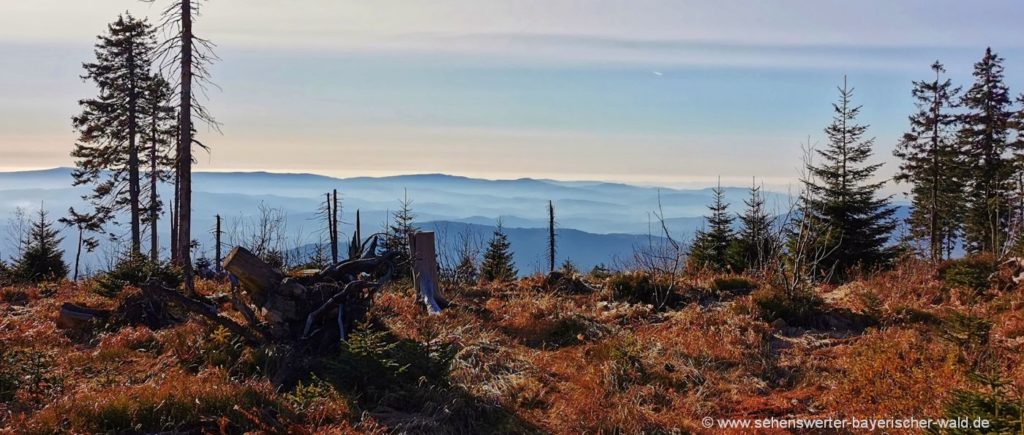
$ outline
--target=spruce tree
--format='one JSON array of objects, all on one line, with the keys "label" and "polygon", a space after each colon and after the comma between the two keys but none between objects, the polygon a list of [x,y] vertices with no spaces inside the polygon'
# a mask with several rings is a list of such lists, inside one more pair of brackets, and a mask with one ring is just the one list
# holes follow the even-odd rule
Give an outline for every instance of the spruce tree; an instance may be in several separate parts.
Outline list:
[{"label": "spruce tree", "polygon": [[719,271],[729,270],[734,266],[730,261],[729,255],[730,245],[734,242],[735,233],[732,227],[735,218],[728,211],[729,204],[725,202],[723,190],[720,183],[713,190],[713,201],[708,206],[710,214],[705,217],[707,228],[696,232],[689,259],[691,265],[698,268]]},{"label": "spruce tree", "polygon": [[514,264],[513,255],[510,248],[510,244],[500,221],[499,220],[484,256],[480,271],[481,278],[486,281],[511,281],[515,279],[518,273]]},{"label": "spruce tree", "polygon": [[774,220],[765,208],[765,202],[762,192],[762,187],[754,183],[750,189],[750,197],[744,201],[746,208],[743,214],[738,216],[741,224],[732,258],[734,263],[747,270],[760,270],[776,255],[778,248],[778,240],[773,230]]},{"label": "spruce tree", "polygon": [[1011,214],[1010,206],[1015,170],[1012,152],[1020,149],[1020,144],[1010,141],[1009,135],[1013,116],[1009,91],[1003,80],[1002,59],[988,47],[983,58],[975,64],[973,74],[975,81],[962,97],[961,103],[965,111],[962,115],[959,137],[967,161],[965,165],[968,173],[966,200],[967,206],[964,230],[967,249],[971,252],[1000,253],[1006,241],[1006,234]]},{"label": "spruce tree", "polygon": [[813,223],[820,233],[814,240],[813,252],[821,253],[817,269],[829,272],[833,279],[844,279],[854,267],[873,268],[887,263],[893,257],[893,250],[886,247],[890,233],[896,228],[892,217],[896,209],[889,206],[889,197],[878,195],[885,182],[872,181],[872,177],[882,164],[868,162],[872,155],[873,138],[864,138],[868,126],[856,123],[861,107],[852,105],[853,89],[848,87],[844,76],[843,86],[839,88],[840,100],[833,104],[833,121],[824,131],[828,139],[827,147],[815,151],[822,161],[819,165],[809,161],[807,168],[808,176],[803,180],[805,191],[801,200],[801,220]]},{"label": "spruce tree", "polygon": [[130,219],[131,251],[137,254],[141,249],[141,227],[140,132],[146,121],[145,96],[153,77],[151,73],[153,51],[156,45],[154,28],[145,20],[137,19],[126,13],[109,25],[107,33],[100,36],[95,48],[96,61],[83,64],[86,74],[81,78],[91,81],[99,92],[98,98],[81,100],[82,112],[73,118],[73,125],[80,135],[72,155],[76,160],[75,185],[91,184],[95,187],[89,197],[99,209],[128,210]]},{"label": "spruce tree", "polygon": [[414,220],[415,216],[412,210],[412,201],[409,199],[407,191],[401,201],[399,210],[392,217],[392,222],[387,227],[385,233],[384,250],[396,253],[395,259],[396,269],[395,273],[397,277],[407,277],[411,276],[411,255],[409,241],[409,236],[419,231],[419,228],[415,226]]},{"label": "spruce tree", "polygon": [[907,182],[911,184],[912,209],[908,221],[912,237],[927,242],[929,258],[934,261],[944,258],[958,239],[962,219],[963,181],[962,161],[954,133],[958,117],[950,111],[957,105],[955,100],[960,89],[952,87],[950,80],[942,77],[945,70],[942,64],[937,61],[930,66],[935,74],[934,81],[914,81],[912,93],[918,111],[909,117],[910,129],[903,136],[893,154],[903,161],[895,178],[896,182]]},{"label": "spruce tree", "polygon": [[22,281],[28,282],[49,281],[62,279],[66,277],[69,269],[63,260],[64,251],[59,246],[63,239],[59,234],[59,230],[54,227],[54,223],[48,219],[48,215],[45,209],[41,207],[38,213],[38,220],[33,222],[25,238],[21,255],[15,262],[13,267],[15,276]]}]

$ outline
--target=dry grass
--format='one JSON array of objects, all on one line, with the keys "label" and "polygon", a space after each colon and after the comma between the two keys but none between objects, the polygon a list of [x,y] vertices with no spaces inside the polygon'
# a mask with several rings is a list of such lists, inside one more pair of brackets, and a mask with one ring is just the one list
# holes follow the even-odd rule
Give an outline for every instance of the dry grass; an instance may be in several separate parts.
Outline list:
[{"label": "dry grass", "polygon": [[[1024,293],[1018,289],[994,288],[970,295],[943,282],[940,271],[924,263],[908,262],[891,271],[874,274],[839,287],[818,289],[824,316],[859,316],[877,320],[872,327],[837,330],[814,326],[786,326],[765,315],[756,298],[772,289],[767,283],[704,275],[686,278],[680,305],[661,311],[640,302],[614,298],[614,292],[561,292],[536,277],[511,284],[467,288],[451,293],[453,305],[440,316],[427,316],[407,289],[391,289],[379,295],[355,347],[308,362],[308,374],[281,389],[272,386],[280,349],[245,347],[236,337],[197,318],[156,332],[142,326],[100,329],[88,334],[70,335],[53,327],[59,305],[67,301],[110,308],[119,302],[90,292],[88,284],[0,289],[0,426],[21,433],[146,431],[385,433],[395,431],[443,433],[485,432],[612,433],[702,432],[701,417],[943,416],[954,390],[978,390],[969,377],[976,370],[996,371],[1017,390],[1024,388]],[[985,337],[958,342],[951,321],[966,316],[991,323]],[[208,294],[225,290],[215,283],[202,282],[199,289]]]}]

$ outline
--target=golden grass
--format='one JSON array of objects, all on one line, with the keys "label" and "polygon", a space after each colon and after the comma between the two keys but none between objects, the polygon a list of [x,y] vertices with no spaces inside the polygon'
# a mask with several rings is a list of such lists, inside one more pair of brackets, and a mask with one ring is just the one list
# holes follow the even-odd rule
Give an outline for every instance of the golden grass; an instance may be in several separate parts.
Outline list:
[{"label": "golden grass", "polygon": [[[992,329],[982,349],[989,364],[1018,389],[1024,388],[1024,293],[1019,289],[995,289],[969,299],[944,285],[936,269],[925,263],[907,262],[890,271],[872,274],[846,285],[817,289],[829,313],[846,312],[878,319],[875,327],[842,331],[780,326],[765,318],[750,294],[720,290],[715,302],[691,303],[659,312],[641,304],[611,300],[613,292],[570,294],[546,288],[541,278],[449,292],[453,305],[441,315],[429,316],[415,302],[410,289],[392,288],[378,295],[367,328],[387,332],[388,340],[405,346],[387,351],[399,364],[382,366],[398,385],[376,386],[372,391],[355,384],[338,384],[319,363],[309,365],[310,374],[279,390],[271,384],[268,359],[275,349],[247,349],[234,337],[198,318],[154,332],[141,326],[102,329],[86,337],[72,337],[54,327],[54,317],[63,301],[110,308],[119,302],[90,293],[88,284],[0,289],[0,352],[10,363],[0,368],[0,387],[6,376],[13,376],[18,388],[7,398],[0,389],[0,426],[20,433],[150,431],[341,433],[385,433],[396,430],[443,432],[489,431],[571,433],[702,432],[701,417],[840,416],[941,417],[954,389],[975,389],[968,377],[977,362],[941,334],[943,320],[958,312],[990,320]],[[704,274],[679,285],[689,291],[712,291],[727,280]],[[199,285],[206,295],[224,290],[222,284],[204,282]],[[425,367],[406,367],[403,358],[430,360]],[[763,292],[771,283],[755,282]]]}]

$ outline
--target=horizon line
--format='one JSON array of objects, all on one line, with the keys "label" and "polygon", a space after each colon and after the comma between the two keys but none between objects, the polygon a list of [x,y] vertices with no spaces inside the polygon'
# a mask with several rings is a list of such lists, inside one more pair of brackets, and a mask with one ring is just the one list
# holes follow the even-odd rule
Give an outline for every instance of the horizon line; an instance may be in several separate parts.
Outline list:
[{"label": "horizon line", "polygon": [[[697,176],[671,180],[651,178],[647,181],[631,180],[620,178],[590,178],[586,177],[570,178],[561,178],[535,174],[517,177],[511,176],[507,178],[468,173],[428,172],[367,171],[349,176],[339,176],[324,171],[293,169],[204,169],[192,171],[193,173],[226,174],[310,175],[339,180],[347,180],[363,178],[380,179],[419,176],[439,176],[490,181],[514,181],[525,180],[570,183],[589,183],[616,184],[647,188],[682,189],[704,189],[713,188],[719,184],[719,180],[738,180],[742,178],[748,180],[742,185],[723,184],[722,188],[750,188],[753,181],[763,188],[783,188],[776,193],[784,193],[799,180],[779,177],[734,176]],[[7,174],[41,172],[64,169],[73,170],[74,166],[51,166],[47,167],[0,167],[0,174]]]}]

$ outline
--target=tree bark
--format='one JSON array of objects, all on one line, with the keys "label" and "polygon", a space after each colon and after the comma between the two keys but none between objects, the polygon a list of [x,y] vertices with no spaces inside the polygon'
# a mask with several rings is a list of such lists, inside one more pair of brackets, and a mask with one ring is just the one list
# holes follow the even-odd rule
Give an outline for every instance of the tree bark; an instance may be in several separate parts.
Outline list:
[{"label": "tree bark", "polygon": [[238,279],[242,286],[256,304],[262,306],[270,294],[278,288],[285,275],[268,265],[254,254],[242,247],[236,247],[228,254],[223,263],[224,268]]},{"label": "tree bark", "polygon": [[332,264],[338,264],[339,235],[338,230],[338,202],[337,189],[334,189],[332,198],[330,224],[331,226],[332,250]]},{"label": "tree bark", "polygon": [[137,117],[138,113],[137,100],[137,71],[135,71],[135,60],[134,47],[128,47],[128,78],[129,82],[128,99],[128,140],[129,192],[131,227],[131,251],[133,255],[141,254],[140,191],[139,156],[137,136],[138,132]]},{"label": "tree bark", "polygon": [[180,136],[178,166],[180,186],[178,209],[178,253],[177,264],[183,269],[186,288],[190,295],[194,289],[190,254],[191,237],[190,232],[191,204],[192,126],[192,79],[193,45],[191,0],[181,0],[181,20],[180,91],[179,132]]},{"label": "tree bark", "polygon": [[73,281],[77,282],[79,273],[80,258],[83,244],[84,234],[84,230],[80,225],[78,229],[79,230],[78,237],[73,278]]},{"label": "tree bark", "polygon": [[222,244],[221,239],[222,233],[221,216],[216,214],[215,241],[215,270],[219,273],[222,269],[222,259],[221,252]]},{"label": "tree bark", "polygon": [[149,203],[150,245],[150,260],[155,263],[159,261],[158,215],[158,205],[159,197],[157,192],[159,175],[158,171],[157,152],[158,130],[157,117],[157,104],[154,104],[151,120],[150,151],[149,155],[150,163],[150,199]]}]

